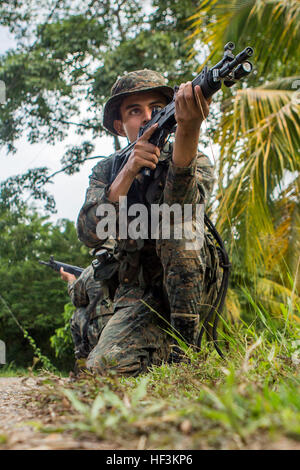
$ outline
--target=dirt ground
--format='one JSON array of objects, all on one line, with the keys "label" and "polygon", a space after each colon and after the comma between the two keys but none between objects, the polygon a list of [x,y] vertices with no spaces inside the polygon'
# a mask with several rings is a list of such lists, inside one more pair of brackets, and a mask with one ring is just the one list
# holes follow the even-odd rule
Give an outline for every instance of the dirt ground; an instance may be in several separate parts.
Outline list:
[{"label": "dirt ground", "polygon": [[115,444],[99,442],[95,439],[74,439],[70,433],[54,433],[46,434],[36,430],[38,424],[49,425],[49,421],[53,421],[57,417],[53,416],[48,417],[34,406],[28,402],[28,392],[35,389],[39,385],[35,378],[28,377],[0,377],[0,450],[60,450],[68,449],[72,450],[79,449],[111,450],[120,448]]},{"label": "dirt ground", "polygon": [[[55,411],[50,409],[46,412],[40,409],[33,403],[31,404],[28,394],[36,389],[39,385],[39,380],[31,377],[0,377],[0,450],[112,450],[129,450],[134,449],[141,450],[145,450],[143,439],[134,443],[134,445],[126,447],[117,443],[106,442],[98,440],[91,435],[86,438],[82,437],[76,439],[71,432],[43,433],[39,431],[39,423],[46,427],[55,423],[59,424],[63,422],[61,416],[56,416]],[[272,442],[262,436],[256,436],[243,450],[300,450],[300,442],[283,437],[279,440]],[[61,379],[61,381],[67,384],[68,379]]]}]

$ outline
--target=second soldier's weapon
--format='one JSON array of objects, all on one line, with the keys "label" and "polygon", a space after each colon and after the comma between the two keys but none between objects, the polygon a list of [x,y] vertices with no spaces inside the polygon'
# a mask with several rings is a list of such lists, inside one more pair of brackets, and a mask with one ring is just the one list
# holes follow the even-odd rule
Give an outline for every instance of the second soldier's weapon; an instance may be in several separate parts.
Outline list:
[{"label": "second soldier's weapon", "polygon": [[45,265],[49,267],[58,272],[59,272],[62,267],[64,271],[69,273],[75,275],[75,277],[79,277],[83,271],[85,269],[80,267],[63,263],[59,261],[55,260],[53,256],[50,256],[49,262],[38,260],[40,264]]}]

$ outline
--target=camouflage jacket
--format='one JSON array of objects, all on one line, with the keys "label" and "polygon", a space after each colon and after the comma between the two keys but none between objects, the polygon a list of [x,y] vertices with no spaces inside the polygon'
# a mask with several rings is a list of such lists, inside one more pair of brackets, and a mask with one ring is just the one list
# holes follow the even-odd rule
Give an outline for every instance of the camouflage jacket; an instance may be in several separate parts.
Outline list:
[{"label": "camouflage jacket", "polygon": [[109,291],[107,285],[94,279],[94,270],[91,264],[82,273],[79,278],[72,282],[68,283],[68,291],[73,305],[77,308],[86,308],[91,305],[96,296],[101,295],[94,308],[89,314],[89,318],[92,319],[101,315],[108,315],[112,314],[112,306],[109,297]]},{"label": "camouflage jacket", "polygon": [[94,271],[92,266],[90,265],[83,271],[79,278],[72,282],[68,283],[68,293],[74,306],[78,308],[81,307],[87,307],[90,303],[95,297],[99,291],[101,287],[101,283],[94,280]]},{"label": "camouflage jacket", "polygon": [[[208,158],[200,152],[189,166],[183,168],[177,167],[171,162],[173,148],[171,144],[167,143],[161,153],[158,164],[154,173],[154,177],[142,199],[149,205],[163,202],[169,205],[177,203],[182,205],[197,197],[199,203],[206,203],[211,192],[214,180],[212,166]],[[114,155],[100,161],[93,169],[84,204],[79,213],[77,224],[78,237],[87,247],[100,248],[105,243],[106,239],[99,239],[96,230],[100,217],[96,215],[97,207],[103,204],[113,204],[118,220],[119,214],[119,203],[109,201],[107,196],[111,181],[111,174]],[[121,250],[129,252],[139,251],[139,257],[134,256],[128,257],[121,267],[120,283],[135,284],[157,285],[157,278],[161,278],[162,267],[155,248],[155,240],[119,240],[117,235],[117,244]],[[143,267],[143,282],[137,271],[137,264]],[[134,181],[138,195],[139,186],[138,177]]]}]

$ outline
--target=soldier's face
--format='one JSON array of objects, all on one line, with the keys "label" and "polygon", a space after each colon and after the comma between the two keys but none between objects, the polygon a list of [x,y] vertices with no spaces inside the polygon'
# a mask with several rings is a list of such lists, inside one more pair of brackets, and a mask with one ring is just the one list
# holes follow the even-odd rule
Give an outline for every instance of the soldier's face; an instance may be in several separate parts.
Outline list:
[{"label": "soldier's face", "polygon": [[119,134],[128,138],[130,142],[134,142],[138,136],[139,129],[150,121],[153,108],[157,107],[162,108],[166,106],[167,100],[164,95],[159,92],[153,91],[147,91],[134,94],[129,96],[124,99],[120,107],[121,120],[114,120],[114,126]]}]

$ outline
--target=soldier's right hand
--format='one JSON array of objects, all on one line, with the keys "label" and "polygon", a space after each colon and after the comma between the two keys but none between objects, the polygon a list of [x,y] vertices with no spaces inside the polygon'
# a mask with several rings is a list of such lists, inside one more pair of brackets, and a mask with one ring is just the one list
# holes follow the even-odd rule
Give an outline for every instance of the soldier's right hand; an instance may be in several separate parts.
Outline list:
[{"label": "soldier's right hand", "polygon": [[126,164],[127,171],[131,173],[134,177],[140,172],[142,168],[147,167],[153,170],[156,168],[160,154],[160,149],[156,146],[150,143],[149,140],[151,136],[156,130],[158,125],[154,124],[138,139],[128,160]]},{"label": "soldier's right hand", "polygon": [[69,273],[64,271],[64,270],[61,266],[60,271],[61,278],[65,281],[70,282],[72,282],[76,280],[76,279],[75,275]]}]

